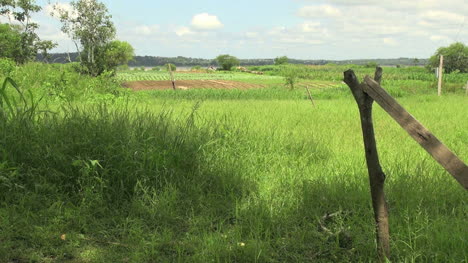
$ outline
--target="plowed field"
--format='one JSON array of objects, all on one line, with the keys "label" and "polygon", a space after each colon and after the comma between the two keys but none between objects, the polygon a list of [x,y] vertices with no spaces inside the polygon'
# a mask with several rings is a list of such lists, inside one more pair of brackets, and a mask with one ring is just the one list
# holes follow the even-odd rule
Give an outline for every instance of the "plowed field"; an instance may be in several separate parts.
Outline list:
[{"label": "plowed field", "polygon": [[[242,89],[259,88],[263,88],[263,85],[253,84],[243,82],[224,80],[181,80],[176,82],[176,88],[183,90],[200,88],[223,89]],[[137,91],[140,90],[156,90],[173,89],[171,81],[133,81],[131,82],[124,82],[123,86]]]}]

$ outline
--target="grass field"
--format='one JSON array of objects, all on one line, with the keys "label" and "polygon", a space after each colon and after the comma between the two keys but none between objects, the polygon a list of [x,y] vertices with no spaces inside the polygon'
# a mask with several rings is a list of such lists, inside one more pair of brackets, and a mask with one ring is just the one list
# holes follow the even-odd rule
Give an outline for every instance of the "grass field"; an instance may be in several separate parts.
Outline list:
[{"label": "grass field", "polygon": [[[337,88],[312,88],[316,106],[312,106],[303,88],[285,89],[281,76],[251,75],[251,81],[242,73],[212,73],[212,79],[245,81],[265,84],[265,88],[244,90],[161,90],[134,92],[116,87],[116,81],[110,77],[92,79],[69,72],[65,67],[28,65],[10,74],[25,93],[26,102],[10,99],[18,95],[9,84],[4,93],[16,107],[8,108],[3,95],[0,114],[0,262],[371,262],[376,260],[372,210],[357,107],[348,88],[341,84],[342,67],[330,67],[328,76],[301,78],[298,83],[335,83]],[[374,122],[382,166],[388,177],[386,190],[390,211],[392,262],[468,262],[466,221],[468,210],[466,191],[388,116],[376,105]],[[385,69],[383,86],[396,96],[401,104],[437,136],[463,160],[468,163],[468,98],[460,87],[464,75],[447,78],[459,79],[443,97],[436,97],[431,75],[409,79],[405,68],[398,69],[404,77],[398,80],[396,69]],[[119,80],[138,80],[140,76],[118,75]],[[357,67],[360,76],[371,70]],[[324,216],[333,212],[337,215],[325,221]],[[320,76],[312,66],[308,73]],[[36,107],[30,103],[43,97]],[[387,70],[394,74],[385,81]]]}]

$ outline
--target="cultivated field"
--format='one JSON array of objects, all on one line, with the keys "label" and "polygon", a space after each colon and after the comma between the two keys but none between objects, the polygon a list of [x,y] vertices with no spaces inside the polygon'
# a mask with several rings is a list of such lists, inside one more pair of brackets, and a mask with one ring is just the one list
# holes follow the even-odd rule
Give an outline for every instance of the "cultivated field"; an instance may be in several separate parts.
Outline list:
[{"label": "cultivated field", "polygon": [[[301,72],[293,89],[285,87],[281,67],[269,66],[252,68],[266,74],[230,73],[175,73],[176,83],[185,89],[171,90],[168,72],[118,72],[116,81],[113,77],[87,78],[72,72],[65,66],[42,66],[30,64],[16,70],[10,75],[25,92],[26,101],[16,100],[16,107],[7,107],[3,98],[0,119],[0,262],[375,262],[375,248],[373,218],[358,110],[350,91],[342,81],[343,70],[353,67],[359,77],[373,73],[374,69],[354,66],[291,67]],[[388,177],[386,191],[389,204],[392,262],[464,262],[468,261],[466,220],[468,213],[467,192],[446,172],[383,111],[375,105],[375,130],[382,166]],[[436,97],[435,77],[421,68],[385,68],[382,85],[411,113],[436,135],[464,161],[468,162],[468,97],[462,87],[466,82],[468,74],[445,75],[444,96]],[[19,95],[9,84],[4,93],[11,98]],[[304,86],[310,87],[315,107],[308,98]]]}]

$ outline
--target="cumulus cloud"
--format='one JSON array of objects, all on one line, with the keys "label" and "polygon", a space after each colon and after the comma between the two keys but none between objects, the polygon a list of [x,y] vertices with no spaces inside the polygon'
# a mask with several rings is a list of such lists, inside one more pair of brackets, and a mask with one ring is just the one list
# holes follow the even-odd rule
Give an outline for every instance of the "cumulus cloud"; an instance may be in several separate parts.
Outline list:
[{"label": "cumulus cloud", "polygon": [[191,25],[194,29],[201,30],[213,30],[222,28],[224,26],[220,21],[217,16],[208,14],[209,13],[203,13],[195,15],[192,19],[191,24]]},{"label": "cumulus cloud", "polygon": [[135,33],[136,33],[140,35],[146,35],[146,36],[155,34],[156,33],[159,31],[160,27],[159,25],[142,25],[135,27]]},{"label": "cumulus cloud", "polygon": [[298,10],[298,15],[302,17],[312,18],[327,17],[337,17],[342,15],[341,11],[335,7],[331,5],[318,5],[316,6],[307,6],[303,7]]},{"label": "cumulus cloud", "polygon": [[195,33],[188,27],[182,26],[181,27],[177,27],[175,30],[176,35],[179,36],[190,35]]}]

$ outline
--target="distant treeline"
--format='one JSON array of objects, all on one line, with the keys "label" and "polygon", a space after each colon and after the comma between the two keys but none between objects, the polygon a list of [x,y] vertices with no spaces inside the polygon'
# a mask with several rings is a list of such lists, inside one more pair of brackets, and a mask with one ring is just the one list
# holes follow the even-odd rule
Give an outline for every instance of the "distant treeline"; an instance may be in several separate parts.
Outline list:
[{"label": "distant treeline", "polygon": [[[168,63],[171,63],[177,66],[182,67],[202,66],[203,67],[216,66],[217,64],[216,60],[212,59],[193,58],[180,56],[176,57],[143,56],[135,56],[133,61],[128,62],[130,67],[149,67],[162,66]],[[426,65],[428,61],[427,59],[408,58],[398,58],[394,59],[368,59],[346,60],[311,60],[289,59],[289,63],[294,64],[322,65],[331,63],[336,64],[351,64],[364,65],[370,62],[374,62],[379,65],[390,66],[395,66],[399,65],[404,66],[421,66]],[[55,63],[68,63],[70,60],[74,62],[78,60],[78,53],[53,53],[48,61]],[[270,65],[274,64],[274,59],[240,59],[240,64],[243,66],[255,66]],[[43,61],[42,55],[38,55],[37,58],[39,61]]]}]

